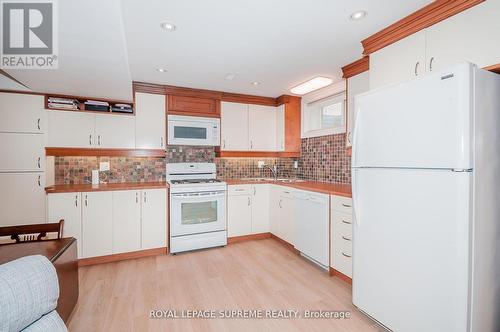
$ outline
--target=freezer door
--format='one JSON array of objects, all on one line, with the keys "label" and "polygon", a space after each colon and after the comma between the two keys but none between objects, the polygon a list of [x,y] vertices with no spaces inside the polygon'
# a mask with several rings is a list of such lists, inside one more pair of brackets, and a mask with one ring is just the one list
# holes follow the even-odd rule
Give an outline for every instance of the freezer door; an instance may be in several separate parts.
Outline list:
[{"label": "freezer door", "polygon": [[435,170],[377,169],[354,169],[353,174],[353,197],[355,222],[353,228],[353,303],[361,310],[394,331],[417,332],[467,331],[468,279],[468,252],[471,173]]},{"label": "freezer door", "polygon": [[355,127],[353,147],[353,167],[396,167],[465,169],[472,168],[470,143],[472,114],[471,97],[474,67],[466,62],[443,71],[437,72],[412,81],[376,90],[356,96],[355,106],[357,115]]}]

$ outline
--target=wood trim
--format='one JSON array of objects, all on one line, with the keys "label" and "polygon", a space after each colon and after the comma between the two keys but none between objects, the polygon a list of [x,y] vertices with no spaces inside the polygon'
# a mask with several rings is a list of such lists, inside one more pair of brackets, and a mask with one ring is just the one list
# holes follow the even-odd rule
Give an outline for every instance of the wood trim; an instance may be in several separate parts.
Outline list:
[{"label": "wood trim", "polygon": [[168,254],[168,247],[163,247],[161,248],[149,249],[131,252],[101,256],[79,259],[78,262],[78,266],[84,266],[100,264],[126,260],[153,256],[164,255]]},{"label": "wood trim", "polygon": [[165,150],[157,149],[122,149],[100,148],[74,148],[52,147],[46,147],[45,150],[46,156],[97,156],[120,157],[165,157],[166,155]]},{"label": "wood trim", "polygon": [[262,233],[246,235],[233,237],[228,237],[227,239],[227,243],[230,244],[236,243],[249,241],[266,239],[271,238],[271,233],[269,232],[265,232],[267,233]]},{"label": "wood trim", "polygon": [[204,98],[212,99],[221,100],[223,92],[211,90],[197,89],[193,88],[164,85],[165,94],[169,95],[173,95],[189,97]]},{"label": "wood trim", "polygon": [[251,95],[232,93],[228,93],[224,92],[223,91],[221,101],[240,103],[254,104],[270,106],[276,106],[277,98],[257,96]]},{"label": "wood trim", "polygon": [[337,277],[342,280],[351,285],[352,285],[352,278],[351,278],[336,270],[331,267],[329,267],[329,275],[332,276]]},{"label": "wood trim", "polygon": [[0,75],[2,75],[19,84],[23,86],[28,89],[30,89],[29,87],[20,81],[18,80],[8,73],[1,69],[0,70]]},{"label": "wood trim", "polygon": [[3,93],[8,93],[23,94],[34,95],[38,95],[45,96],[45,94],[44,93],[29,91],[14,90],[4,89],[0,89],[0,92]]},{"label": "wood trim", "polygon": [[277,103],[281,102],[281,100],[285,101],[285,152],[291,153],[292,152],[297,154],[297,156],[300,156],[301,150],[301,108],[302,102],[300,97],[289,96],[281,96],[277,99]]},{"label": "wood trim", "polygon": [[216,151],[216,156],[224,158],[225,157],[233,157],[254,158],[258,157],[265,158],[297,158],[301,155],[300,151],[298,152],[286,152],[288,151],[281,152],[259,151],[221,151],[220,149]]},{"label": "wood trim", "polygon": [[435,24],[463,11],[481,3],[486,0],[437,0],[429,4],[369,37],[361,41],[364,50],[362,55],[368,55],[387,46],[412,34]]},{"label": "wood trim", "polygon": [[296,249],[293,245],[282,239],[271,233],[271,238],[281,243],[286,248],[294,253],[298,255],[300,254],[300,251]]},{"label": "wood trim", "polygon": [[158,94],[165,95],[165,89],[163,85],[141,82],[134,82],[136,81],[132,82],[133,89],[133,93],[138,92],[154,94]]},{"label": "wood trim", "polygon": [[298,96],[288,95],[284,94],[276,98],[276,106],[280,106],[280,105],[292,102],[298,102],[300,103],[302,98]]},{"label": "wood trim", "polygon": [[500,74],[500,64],[495,64],[497,65],[493,65],[483,68],[483,69],[499,74]]},{"label": "wood trim", "polygon": [[369,56],[364,56],[362,58],[342,67],[343,77],[347,79],[348,78],[359,74],[369,70]]}]

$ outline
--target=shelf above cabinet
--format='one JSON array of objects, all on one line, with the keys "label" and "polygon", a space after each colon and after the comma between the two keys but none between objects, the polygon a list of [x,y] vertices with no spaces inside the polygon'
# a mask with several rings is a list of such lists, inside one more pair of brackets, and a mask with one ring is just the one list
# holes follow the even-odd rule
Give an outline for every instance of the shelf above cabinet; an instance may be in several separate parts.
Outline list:
[{"label": "shelf above cabinet", "polygon": [[70,148],[50,147],[46,147],[45,150],[46,156],[97,156],[120,157],[165,157],[166,155],[165,150],[159,149],[130,149],[90,148]]}]

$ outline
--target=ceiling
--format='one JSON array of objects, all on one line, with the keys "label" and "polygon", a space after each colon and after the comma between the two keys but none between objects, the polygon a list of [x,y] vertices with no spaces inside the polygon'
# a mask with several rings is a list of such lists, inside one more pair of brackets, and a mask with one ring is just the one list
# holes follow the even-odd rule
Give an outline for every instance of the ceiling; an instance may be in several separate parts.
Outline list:
[{"label": "ceiling", "polygon": [[[131,81],[138,81],[275,97],[288,92],[291,87],[318,75],[330,77],[336,82],[341,80],[341,67],[359,58],[362,52],[361,40],[431,2],[427,0],[400,1],[396,0],[314,0],[310,1],[296,0],[151,0],[145,1],[121,0],[67,0],[59,2],[59,70],[7,70],[8,73],[35,91],[132,100]],[[349,21],[350,14],[360,9],[368,11],[368,16],[360,21]],[[166,21],[173,23],[178,27],[174,32],[165,31],[159,25]],[[225,80],[228,73],[236,74],[233,80]],[[155,68],[166,68],[166,73],[157,72]],[[255,80],[260,85],[252,85]]]}]

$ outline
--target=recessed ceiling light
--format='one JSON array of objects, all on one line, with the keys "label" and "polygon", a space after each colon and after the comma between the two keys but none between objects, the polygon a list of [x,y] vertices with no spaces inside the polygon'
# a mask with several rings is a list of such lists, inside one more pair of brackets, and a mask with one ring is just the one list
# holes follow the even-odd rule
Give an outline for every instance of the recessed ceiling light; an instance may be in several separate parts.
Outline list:
[{"label": "recessed ceiling light", "polygon": [[354,12],[350,15],[350,19],[354,21],[360,20],[366,17],[367,16],[367,12],[363,10],[362,10]]},{"label": "recessed ceiling light", "polygon": [[226,80],[232,80],[238,75],[235,73],[228,73],[225,77]]},{"label": "recessed ceiling light", "polygon": [[303,95],[313,91],[327,86],[331,84],[332,84],[333,80],[330,78],[319,76],[293,87],[290,91],[294,94]]},{"label": "recessed ceiling light", "polygon": [[176,30],[176,26],[172,23],[168,22],[163,22],[162,24],[161,22],[161,26],[164,30],[172,32]]},{"label": "recessed ceiling light", "polygon": [[260,84],[260,82],[256,81],[252,82],[253,83],[251,84],[256,86]]},{"label": "recessed ceiling light", "polygon": [[156,68],[156,72],[157,71],[162,73],[167,72],[167,69],[163,68]]}]

